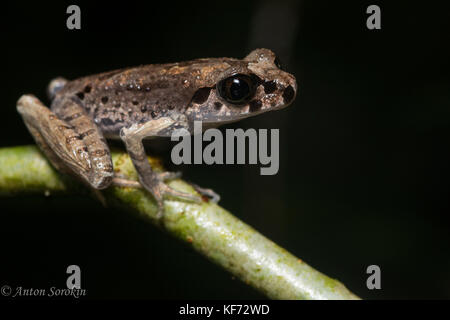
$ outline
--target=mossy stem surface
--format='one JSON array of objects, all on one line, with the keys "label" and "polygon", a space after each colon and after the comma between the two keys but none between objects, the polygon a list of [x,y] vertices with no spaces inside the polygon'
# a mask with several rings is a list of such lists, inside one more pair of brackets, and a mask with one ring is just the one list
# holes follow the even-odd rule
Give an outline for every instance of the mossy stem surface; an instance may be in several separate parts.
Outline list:
[{"label": "mossy stem surface", "polygon": [[[165,203],[165,215],[160,221],[156,219],[157,208],[152,196],[142,189],[119,187],[110,187],[102,192],[108,206],[119,207],[125,211],[138,214],[187,244],[210,260],[227,270],[233,275],[272,299],[360,299],[339,282],[321,273],[262,235],[250,226],[243,222],[215,203],[206,201],[199,204],[167,199]],[[39,194],[52,195],[85,192],[86,188],[74,180],[57,173],[35,146],[20,146],[0,149],[0,195],[7,196],[30,194]],[[137,176],[130,159],[126,153],[115,150],[112,154],[116,174],[124,178],[136,180]],[[184,192],[195,193],[193,187],[179,178],[169,182],[169,186]],[[163,170],[156,158],[148,158],[156,170]]]}]

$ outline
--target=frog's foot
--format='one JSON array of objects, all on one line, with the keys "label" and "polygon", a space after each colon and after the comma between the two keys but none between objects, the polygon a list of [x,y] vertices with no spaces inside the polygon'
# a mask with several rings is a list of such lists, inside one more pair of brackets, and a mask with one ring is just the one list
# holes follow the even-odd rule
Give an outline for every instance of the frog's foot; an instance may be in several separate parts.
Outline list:
[{"label": "frog's foot", "polygon": [[[118,175],[115,175],[113,179],[112,185],[119,186],[119,187],[138,188],[143,188],[143,187],[139,181],[127,179],[122,177]],[[175,179],[181,177],[182,173],[180,172],[164,172],[160,173],[157,173],[159,179],[163,181]]]},{"label": "frog's foot", "polygon": [[164,204],[163,200],[167,197],[172,197],[176,199],[198,203],[202,203],[202,198],[198,196],[184,192],[179,191],[174,189],[170,187],[165,183],[163,178],[168,179],[172,175],[164,173],[158,173],[154,175],[147,176],[143,179],[139,179],[144,188],[150,192],[156,200],[158,207],[157,220],[161,219],[163,215],[164,209]]},{"label": "frog's foot", "polygon": [[[202,198],[205,197],[210,201],[217,203],[220,201],[220,195],[215,192],[211,189],[201,187],[191,182],[188,182],[194,189],[198,193],[199,193]],[[116,186],[132,188],[143,188],[140,182],[121,177],[117,175],[113,179],[112,184]],[[181,172],[163,172],[161,173],[154,173],[158,176],[159,180],[163,181],[175,179],[180,178],[182,174]]]},{"label": "frog's foot", "polygon": [[130,188],[142,188],[142,186],[139,182],[135,180],[130,180],[125,178],[117,177],[119,176],[114,176],[112,183],[113,186],[125,187]]},{"label": "frog's foot", "polygon": [[179,171],[174,172],[166,171],[165,172],[157,173],[159,179],[163,181],[176,179],[181,177],[183,172]]},{"label": "frog's foot", "polygon": [[142,179],[141,182],[124,178],[118,176],[114,176],[112,184],[118,186],[132,188],[144,188],[151,193],[157,203],[158,207],[157,220],[161,219],[163,215],[164,207],[163,201],[165,197],[171,197],[182,200],[198,203],[202,203],[202,198],[191,194],[175,190],[167,185],[164,181],[175,179],[181,177],[181,172],[163,172],[161,173],[153,173],[150,177]]},{"label": "frog's foot", "polygon": [[[209,201],[216,203],[220,201],[220,195],[216,193],[211,189],[205,188],[203,188],[191,182],[187,182],[194,188],[194,190],[198,193],[203,197],[205,197],[209,199]],[[157,173],[158,176],[160,180],[164,181],[179,178],[182,176],[182,172],[178,171],[179,172],[167,172]]]}]

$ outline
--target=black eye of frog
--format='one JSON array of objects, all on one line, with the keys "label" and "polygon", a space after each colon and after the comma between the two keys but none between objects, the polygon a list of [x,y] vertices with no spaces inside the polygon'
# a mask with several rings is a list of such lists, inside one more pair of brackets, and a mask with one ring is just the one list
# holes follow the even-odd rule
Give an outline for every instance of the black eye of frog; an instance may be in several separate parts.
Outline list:
[{"label": "black eye of frog", "polygon": [[254,96],[256,89],[257,85],[255,79],[247,75],[241,74],[237,74],[222,80],[218,82],[217,87],[219,95],[226,101],[233,104],[242,104],[250,100]]}]

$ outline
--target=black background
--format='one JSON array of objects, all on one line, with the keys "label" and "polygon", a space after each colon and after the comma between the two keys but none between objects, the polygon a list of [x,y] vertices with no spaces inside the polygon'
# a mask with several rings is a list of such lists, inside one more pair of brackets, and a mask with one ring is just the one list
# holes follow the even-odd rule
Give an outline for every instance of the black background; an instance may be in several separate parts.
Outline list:
[{"label": "black background", "polygon": [[[48,81],[57,76],[72,78],[133,65],[179,61],[202,57],[243,57],[255,47],[268,47],[277,53],[288,71],[297,77],[300,92],[293,105],[279,112],[269,113],[227,127],[280,128],[280,170],[277,176],[260,176],[258,166],[184,166],[185,177],[203,186],[212,188],[222,195],[221,205],[274,241],[322,272],[343,282],[353,292],[365,299],[424,298],[450,298],[449,138],[450,128],[449,27],[450,11],[439,2],[392,1],[388,2],[298,1],[261,2],[255,1],[162,2],[56,2],[48,5],[38,2],[26,4],[17,1],[6,5],[1,29],[3,58],[0,145],[4,147],[34,143],[14,107],[21,94],[33,93],[47,103],[45,91]],[[0,285],[41,288],[64,287],[67,265],[78,264],[82,271],[82,284],[91,298],[160,298],[197,299],[220,298],[235,299],[264,297],[185,246],[134,216],[102,206],[88,197],[32,197],[1,198]],[[380,265],[382,272],[382,290],[369,291],[366,287],[366,267],[372,264]],[[367,30],[365,10],[369,4],[379,4],[382,14],[382,30]],[[66,7],[74,3],[81,7],[82,28],[78,31],[66,30]]]}]

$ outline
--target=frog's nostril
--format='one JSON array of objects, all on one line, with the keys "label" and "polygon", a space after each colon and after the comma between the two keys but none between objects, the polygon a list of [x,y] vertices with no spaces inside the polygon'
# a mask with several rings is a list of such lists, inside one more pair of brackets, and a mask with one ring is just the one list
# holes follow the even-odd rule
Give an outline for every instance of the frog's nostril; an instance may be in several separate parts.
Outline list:
[{"label": "frog's nostril", "polygon": [[282,96],[285,104],[291,103],[293,99],[295,95],[295,93],[294,88],[290,85],[284,89]]},{"label": "frog's nostril", "polygon": [[273,81],[265,81],[263,84],[264,90],[266,94],[269,94],[274,92],[277,88],[276,82],[272,80]]}]

